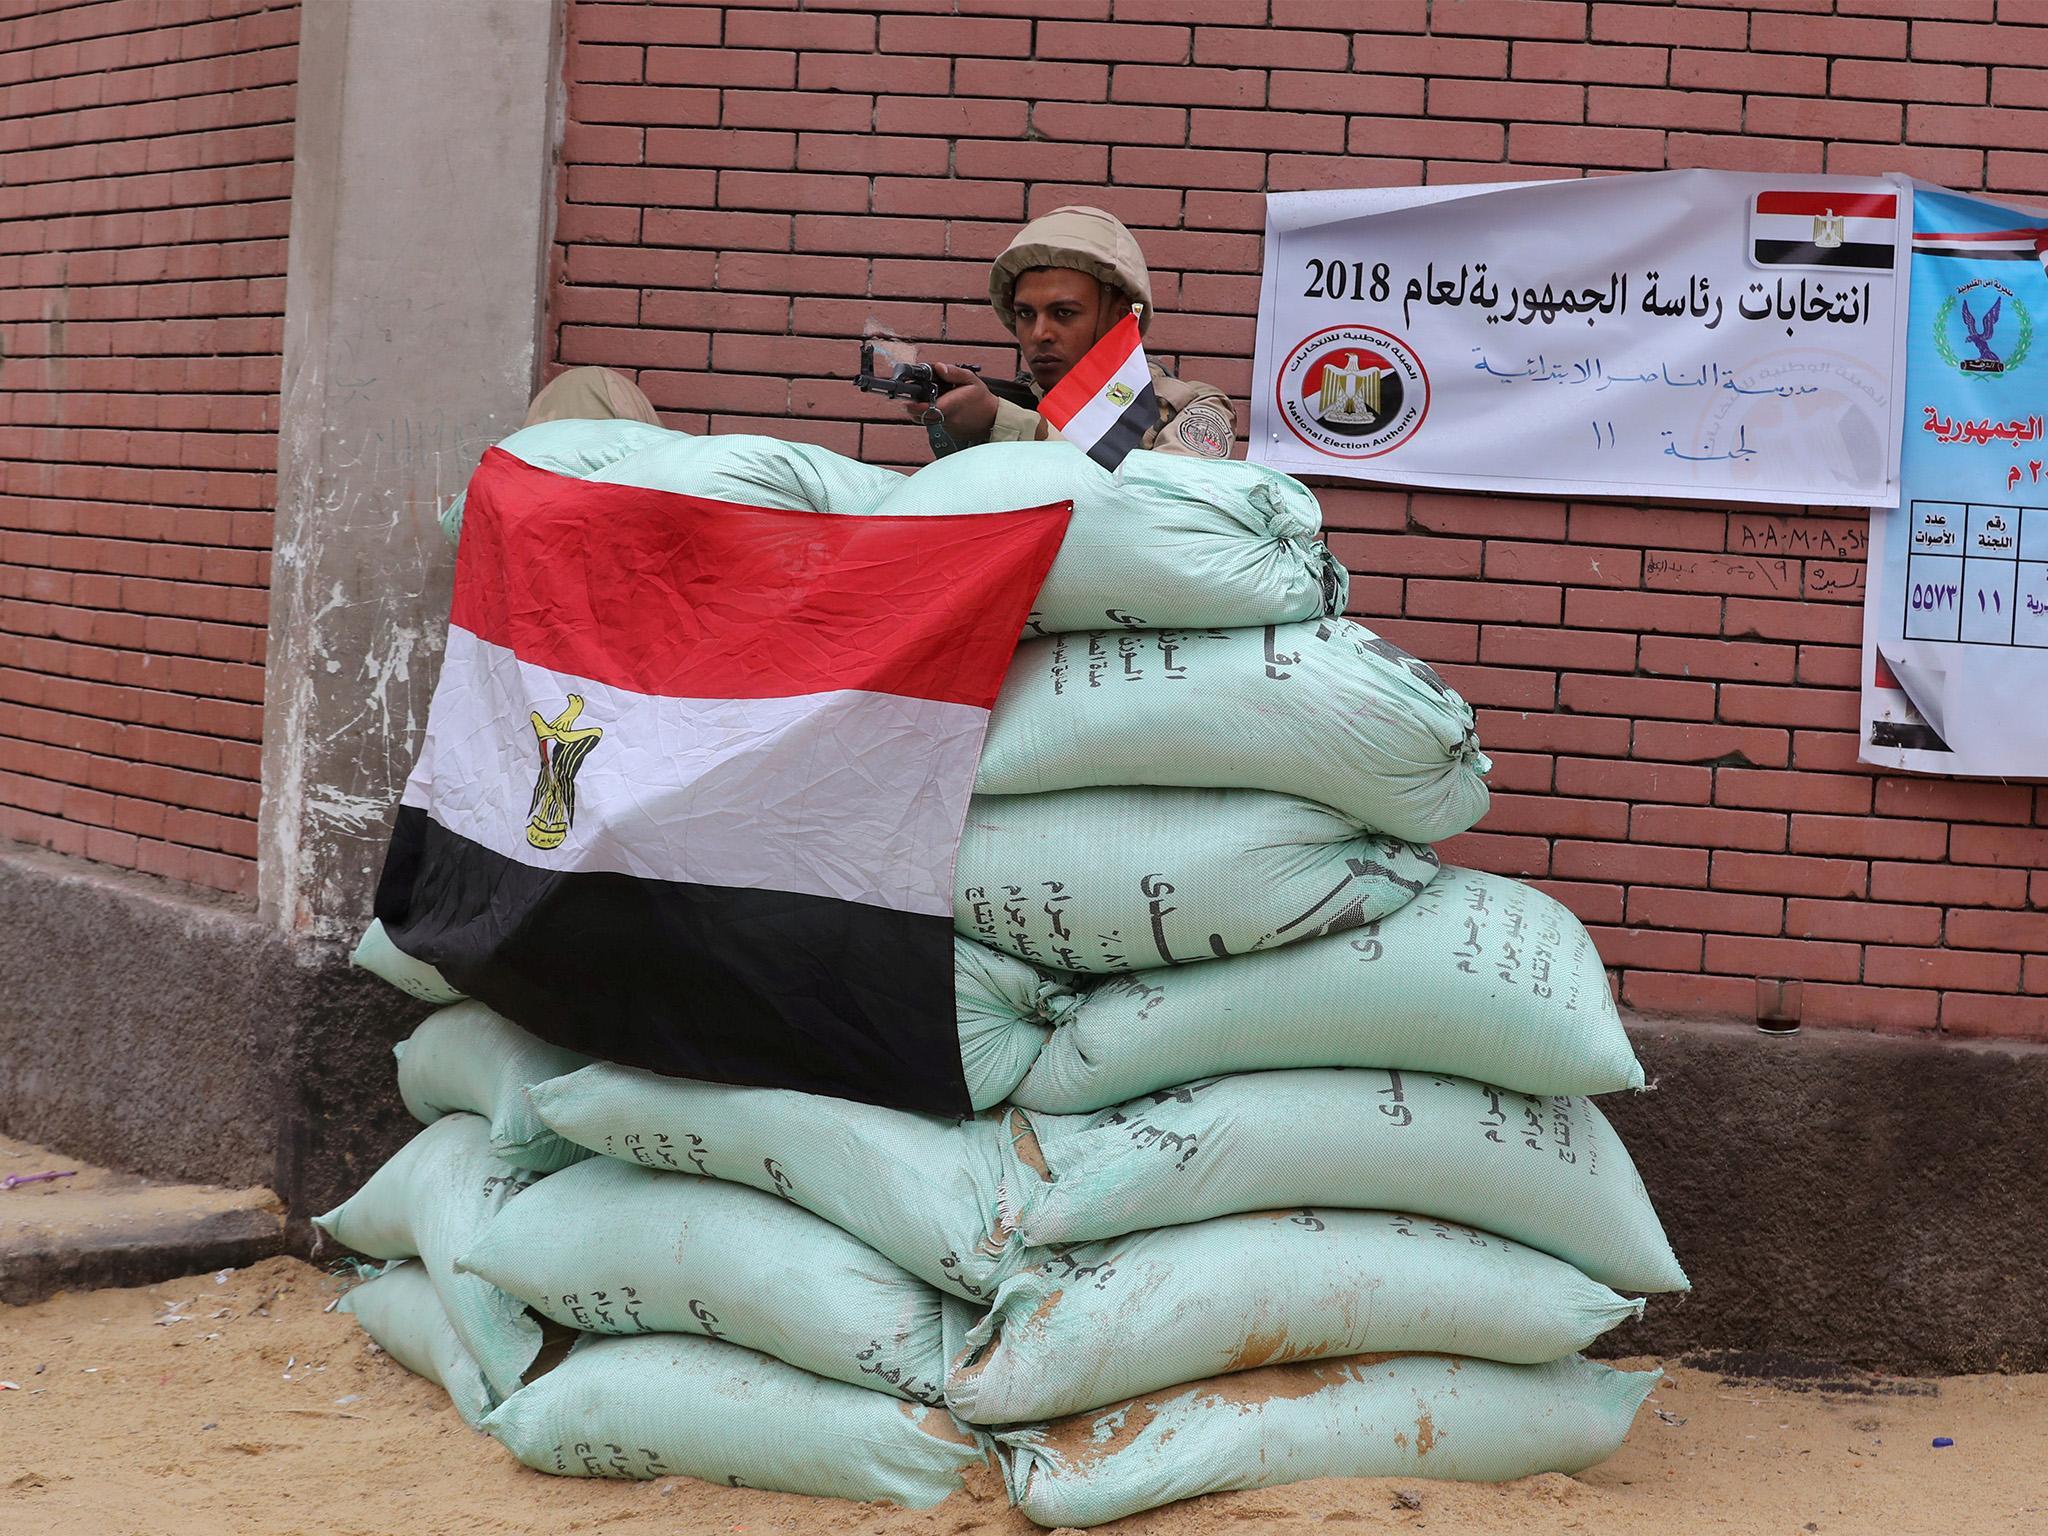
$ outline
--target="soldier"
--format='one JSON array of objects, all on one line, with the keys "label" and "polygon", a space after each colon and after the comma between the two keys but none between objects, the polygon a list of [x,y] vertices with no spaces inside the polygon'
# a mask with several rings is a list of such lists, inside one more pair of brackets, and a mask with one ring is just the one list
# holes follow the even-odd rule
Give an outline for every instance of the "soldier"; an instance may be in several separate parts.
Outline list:
[{"label": "soldier", "polygon": [[[1151,321],[1153,308],[1148,268],[1134,236],[1116,217],[1093,207],[1068,205],[1026,224],[992,266],[989,282],[990,303],[1017,339],[1032,397],[1042,398],[1124,315],[1138,305],[1141,334]],[[1174,379],[1154,363],[1149,364],[1161,418],[1140,446],[1162,452],[1216,458],[1228,458],[1234,439],[1233,410],[1226,393],[1212,385]],[[1044,440],[1055,432],[1039,413],[995,394],[973,370],[933,362],[934,373],[948,387],[936,402],[950,435],[963,446],[988,442]],[[908,414],[918,419],[926,407],[911,402]]]}]

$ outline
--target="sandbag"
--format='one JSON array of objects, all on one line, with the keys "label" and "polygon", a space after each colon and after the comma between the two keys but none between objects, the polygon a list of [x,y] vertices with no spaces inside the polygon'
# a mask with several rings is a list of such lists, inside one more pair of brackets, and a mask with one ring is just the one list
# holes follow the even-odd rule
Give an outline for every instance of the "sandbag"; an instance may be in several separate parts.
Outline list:
[{"label": "sandbag", "polygon": [[1143,970],[1273,947],[1362,926],[1395,910],[1420,893],[1439,868],[1431,849],[1385,837],[1336,812],[1299,798],[1258,791],[1162,788],[1091,788],[1039,795],[977,796],[971,801],[956,866],[955,926],[959,932],[1027,961],[1074,972],[1103,973]]},{"label": "sandbag", "polygon": [[455,1272],[454,1260],[469,1248],[496,1211],[535,1176],[502,1163],[492,1152],[488,1122],[474,1114],[450,1114],[427,1126],[375,1173],[353,1197],[313,1222],[346,1247],[379,1259],[419,1257],[453,1329],[500,1398],[514,1393],[540,1347],[541,1331],[519,1302],[477,1276]]},{"label": "sandbag", "polygon": [[463,1000],[465,995],[446,981],[437,968],[402,951],[392,942],[380,920],[373,918],[350,956],[350,965],[367,971],[419,1000],[439,1005],[447,1005]]},{"label": "sandbag", "polygon": [[1016,1184],[1016,1226],[1030,1245],[1082,1242],[1244,1211],[1306,1206],[1413,1211],[1497,1233],[1572,1263],[1595,1281],[1626,1291],[1674,1291],[1688,1286],[1628,1153],[1597,1107],[1583,1097],[1529,1097],[1468,1080],[1412,1072],[1338,1069],[1250,1073],[1211,1079],[1150,1095],[1093,1116],[1025,1116],[1050,1179]]},{"label": "sandbag", "polygon": [[587,1066],[589,1058],[540,1040],[479,1002],[467,1001],[440,1010],[421,1023],[409,1039],[395,1045],[400,1095],[408,1111],[427,1124],[451,1112],[474,1112],[489,1120],[491,1150],[508,1164],[537,1172],[552,1172],[588,1156],[587,1150],[562,1140],[540,1122],[525,1093],[534,1084]]},{"label": "sandbag", "polygon": [[[659,440],[586,475],[593,482],[642,487],[751,506],[841,514],[864,514],[905,481],[899,472],[869,465],[811,444],[748,434],[692,435],[664,430]],[[966,506],[955,511],[991,510]]]},{"label": "sandbag", "polygon": [[825,1377],[910,1399],[940,1403],[946,1366],[973,1319],[965,1303],[942,1294],[845,1232],[784,1199],[724,1180],[655,1170],[597,1157],[538,1184],[499,1214],[457,1263],[568,1327],[602,1334],[691,1333],[743,1345]]},{"label": "sandbag", "polygon": [[1289,622],[1343,611],[1349,575],[1320,539],[1321,510],[1308,488],[1283,474],[1246,463],[1135,451],[1111,474],[1070,443],[990,443],[947,456],[905,478],[872,509],[890,515],[1008,510],[1070,500],[1074,505],[1069,530],[1032,613],[1028,632],[1047,633],[1101,629],[1230,628]]},{"label": "sandbag", "polygon": [[1005,1121],[1023,1113],[959,1121],[789,1090],[731,1086],[669,1078],[609,1064],[599,1064],[535,1087],[530,1095],[545,1124],[570,1140],[612,1158],[655,1168],[728,1180],[781,1196],[850,1233],[916,1277],[958,1297],[985,1300],[1005,1273],[1021,1262],[1023,1247],[1000,1213],[1012,1204],[1021,1169],[1006,1141]]},{"label": "sandbag", "polygon": [[1323,803],[1389,836],[1427,844],[1464,832],[1486,814],[1489,761],[1480,750],[1471,707],[1427,665],[1348,619],[1329,618],[1276,626],[1228,630],[1097,631],[1032,640],[1020,648],[994,708],[975,783],[980,794],[1026,794],[1102,785],[1147,785],[1270,790]]},{"label": "sandbag", "polygon": [[1370,1352],[1458,1354],[1513,1363],[1539,1363],[1577,1352],[1611,1327],[1641,1314],[1643,1303],[1624,1299],[1555,1258],[1462,1225],[1390,1212],[1308,1208],[1252,1213],[1053,1250],[1000,1286],[991,1311],[974,1327],[944,1386],[949,1405],[965,1421],[996,1424],[1057,1418],[1180,1383],[1273,1364]]},{"label": "sandbag", "polygon": [[369,1337],[402,1367],[444,1388],[461,1419],[475,1428],[497,1402],[483,1373],[454,1330],[424,1267],[416,1261],[402,1260],[383,1268],[382,1272],[350,1289],[337,1304],[337,1310],[354,1315]]},{"label": "sandbag", "polygon": [[[529,465],[576,478],[585,478],[619,460],[683,435],[659,426],[628,419],[560,419],[527,426],[498,442],[498,447]],[[458,542],[466,498],[466,488],[441,513],[439,519],[445,538]]]},{"label": "sandbag", "polygon": [[1618,1450],[1638,1409],[1662,1373],[1617,1371],[1576,1357],[1541,1365],[1512,1365],[1427,1355],[1367,1356],[1335,1362],[1277,1366],[1175,1389],[1061,1422],[999,1434],[1008,1490],[1027,1516],[1043,1526],[1087,1527],[1203,1493],[1276,1486],[1317,1477],[1408,1477],[1498,1482],[1545,1472],[1576,1473]]},{"label": "sandbag", "polygon": [[492,1412],[482,1427],[529,1467],[559,1475],[643,1479],[682,1475],[734,1486],[928,1508],[959,1488],[964,1471],[988,1460],[986,1439],[958,1423],[946,1410],[904,1401],[821,1378],[739,1345],[686,1335],[663,1334],[620,1338],[585,1338],[562,1363]]},{"label": "sandbag", "polygon": [[1643,1087],[1644,1077],[1615,1008],[1601,960],[1581,922],[1552,897],[1510,878],[1446,867],[1415,900],[1365,927],[1258,954],[1104,980],[1071,1006],[1012,1097],[1024,1107],[1055,1113],[1088,1112],[1181,1082],[1233,1072],[1302,1067],[1388,1067],[1461,1076],[1532,1094],[1593,1094]]}]

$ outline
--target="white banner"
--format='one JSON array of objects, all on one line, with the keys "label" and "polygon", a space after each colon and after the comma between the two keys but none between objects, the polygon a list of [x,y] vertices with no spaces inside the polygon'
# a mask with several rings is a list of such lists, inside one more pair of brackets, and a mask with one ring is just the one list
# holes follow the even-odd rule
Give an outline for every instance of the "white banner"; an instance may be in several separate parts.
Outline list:
[{"label": "white banner", "polygon": [[1896,505],[1906,274],[1912,216],[1910,179],[1678,171],[1551,182],[1270,195],[1248,458],[1288,472],[1484,490],[1860,506]]},{"label": "white banner", "polygon": [[1898,511],[1873,515],[1864,626],[1862,760],[1891,768],[1952,775],[2048,776],[2048,489],[2048,339],[2034,332],[2048,317],[2048,225],[2042,214],[1923,186],[1915,204],[1908,355],[1903,375],[1902,503]]}]

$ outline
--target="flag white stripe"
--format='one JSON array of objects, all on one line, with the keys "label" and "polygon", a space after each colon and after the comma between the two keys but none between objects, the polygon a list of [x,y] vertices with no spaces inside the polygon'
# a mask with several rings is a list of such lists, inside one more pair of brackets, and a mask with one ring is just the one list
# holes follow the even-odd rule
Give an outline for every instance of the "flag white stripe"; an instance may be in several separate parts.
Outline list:
[{"label": "flag white stripe", "polygon": [[1115,383],[1123,383],[1136,395],[1151,383],[1151,374],[1141,345],[1134,350],[1100,391],[1072,417],[1060,433],[1063,437],[1085,448],[1094,444],[1110,431],[1131,407],[1129,403],[1119,405],[1109,398],[1108,391]]},{"label": "flag white stripe", "polygon": [[[823,896],[921,914],[951,916],[956,850],[988,717],[985,708],[852,690],[765,699],[687,699],[651,697],[522,662],[513,652],[451,626],[441,682],[432,702],[425,747],[402,797],[449,830],[527,866]],[[525,832],[540,762],[529,710],[554,720],[572,692],[586,701],[576,726],[600,726],[605,733],[574,777],[575,813],[569,837],[553,851],[532,847]]]},{"label": "flag white stripe", "polygon": [[[1814,238],[1814,217],[1803,215],[1751,214],[1750,227],[1752,239],[1809,242]],[[1897,220],[1853,217],[1842,220],[1842,243],[1890,244],[1896,237]]]}]

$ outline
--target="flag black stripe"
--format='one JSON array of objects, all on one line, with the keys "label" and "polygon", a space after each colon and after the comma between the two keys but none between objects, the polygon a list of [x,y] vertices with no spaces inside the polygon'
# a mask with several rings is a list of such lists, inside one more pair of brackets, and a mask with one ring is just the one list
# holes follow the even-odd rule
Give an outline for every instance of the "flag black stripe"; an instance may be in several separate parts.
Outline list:
[{"label": "flag black stripe", "polygon": [[2033,261],[2039,258],[2033,250],[1973,248],[1957,245],[1916,244],[1913,248],[1915,255],[1955,257],[1989,261]]},{"label": "flag black stripe", "polygon": [[551,1043],[606,1060],[676,1076],[792,1089],[954,1117],[970,1113],[955,1016],[951,915],[922,915],[813,895],[664,881],[605,872],[559,873],[520,863],[444,828],[419,808],[401,806],[375,907],[397,947],[438,968],[450,983]]},{"label": "flag black stripe", "polygon": [[1159,409],[1154,388],[1148,382],[1121,415],[1099,439],[1087,449],[1089,456],[1113,473],[1128,453],[1140,447],[1147,431],[1159,424]]},{"label": "flag black stripe", "polygon": [[1847,243],[1834,247],[1822,247],[1810,242],[1758,239],[1753,242],[1755,258],[1759,263],[1831,266],[1889,270],[1893,267],[1895,251],[1892,245],[1871,243]]}]

